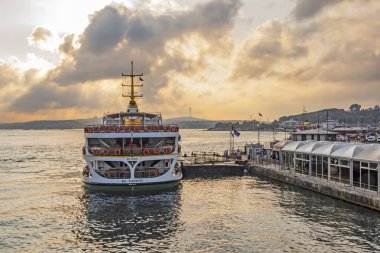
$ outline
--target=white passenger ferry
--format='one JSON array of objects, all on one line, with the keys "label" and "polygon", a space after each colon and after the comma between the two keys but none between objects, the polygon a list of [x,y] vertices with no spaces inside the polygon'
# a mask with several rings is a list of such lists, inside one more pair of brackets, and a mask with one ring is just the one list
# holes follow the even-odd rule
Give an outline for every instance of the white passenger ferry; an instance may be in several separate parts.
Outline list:
[{"label": "white passenger ferry", "polygon": [[138,77],[141,83],[143,74],[133,74],[133,61],[132,64],[131,74],[122,76],[130,77],[130,85],[122,85],[130,87],[130,94],[122,96],[131,98],[126,112],[114,113],[103,116],[103,124],[97,125],[86,125],[84,129],[85,145],[83,148],[83,156],[87,165],[83,168],[82,179],[86,188],[101,190],[128,191],[140,191],[159,190],[173,188],[177,186],[182,177],[182,173],[177,161],[181,151],[181,147],[178,143],[180,138],[179,133],[179,129],[177,125],[163,125],[161,113],[149,113],[139,112],[135,98],[143,95],[135,95],[135,87],[141,87],[143,83],[135,85],[134,78]]}]

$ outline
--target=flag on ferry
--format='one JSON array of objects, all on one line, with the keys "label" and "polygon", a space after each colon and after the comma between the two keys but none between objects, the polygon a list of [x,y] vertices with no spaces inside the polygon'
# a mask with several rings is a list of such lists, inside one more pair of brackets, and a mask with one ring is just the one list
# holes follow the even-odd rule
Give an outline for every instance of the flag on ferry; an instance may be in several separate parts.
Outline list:
[{"label": "flag on ferry", "polygon": [[144,81],[142,77],[139,77],[140,82],[141,81]]},{"label": "flag on ferry", "polygon": [[264,116],[259,112],[258,115],[260,116]]}]

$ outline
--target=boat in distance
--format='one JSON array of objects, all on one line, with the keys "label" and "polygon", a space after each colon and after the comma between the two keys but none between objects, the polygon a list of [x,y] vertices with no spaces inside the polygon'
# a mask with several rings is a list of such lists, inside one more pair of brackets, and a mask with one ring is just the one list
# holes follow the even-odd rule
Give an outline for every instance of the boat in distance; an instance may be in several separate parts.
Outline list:
[{"label": "boat in distance", "polygon": [[[82,180],[85,187],[92,190],[133,192],[142,191],[157,191],[171,189],[177,186],[182,177],[182,171],[177,161],[181,152],[179,129],[178,125],[163,125],[161,113],[151,113],[139,112],[135,99],[142,96],[135,93],[135,87],[142,87],[142,74],[133,74],[133,62],[131,62],[131,73],[122,76],[130,77],[130,84],[121,86],[130,86],[130,94],[121,96],[130,98],[126,112],[107,114],[103,117],[103,123],[96,125],[86,125],[84,129],[85,144],[83,148],[83,157],[86,163],[82,173]],[[135,77],[139,78],[139,84],[135,84]]]}]

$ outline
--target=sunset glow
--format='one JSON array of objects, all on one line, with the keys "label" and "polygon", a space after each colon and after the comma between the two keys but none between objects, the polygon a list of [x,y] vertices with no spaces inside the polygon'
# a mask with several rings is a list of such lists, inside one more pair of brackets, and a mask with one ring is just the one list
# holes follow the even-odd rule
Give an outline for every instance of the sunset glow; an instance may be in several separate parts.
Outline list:
[{"label": "sunset glow", "polygon": [[265,119],[273,120],[283,115],[302,112],[304,106],[310,111],[332,107],[347,109],[353,102],[368,107],[379,104],[378,92],[380,88],[380,2],[374,0],[360,1],[269,0],[237,1],[229,0],[217,1],[79,1],[51,1],[0,1],[0,7],[4,13],[0,30],[2,45],[0,52],[0,122],[14,122],[45,119],[70,119],[87,118],[125,109],[127,101],[121,97],[121,73],[130,71],[130,61],[134,59],[136,72],[144,72],[143,98],[138,101],[143,111],[161,112],[166,118],[188,116],[188,105],[192,106],[192,116],[207,119],[247,119],[261,112]]}]

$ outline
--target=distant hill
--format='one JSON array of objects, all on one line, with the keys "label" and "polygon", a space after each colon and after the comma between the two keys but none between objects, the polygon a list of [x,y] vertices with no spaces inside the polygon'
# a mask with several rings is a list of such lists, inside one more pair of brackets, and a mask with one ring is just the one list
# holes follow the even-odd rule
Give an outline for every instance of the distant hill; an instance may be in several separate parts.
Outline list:
[{"label": "distant hill", "polygon": [[[375,106],[374,108],[351,110],[347,110],[335,108],[325,109],[313,112],[309,112],[305,113],[286,116],[283,116],[271,123],[260,122],[260,129],[274,129],[278,127],[280,122],[286,121],[292,119],[300,121],[308,121],[312,123],[322,122],[326,120],[327,116],[331,119],[350,125],[356,125],[360,124],[365,126],[370,125],[377,126],[380,122],[380,106]],[[176,117],[178,118],[165,119],[163,120],[164,124],[177,124],[180,128],[191,129],[229,130],[233,121],[235,129],[244,130],[253,130],[258,123],[254,121],[228,120],[219,120],[219,121],[203,119],[192,117]],[[47,120],[11,123],[6,123],[0,124],[0,129],[78,129],[82,128],[87,124],[99,124],[102,122],[102,118],[90,118],[88,119],[66,120]]]},{"label": "distant hill", "polygon": [[282,122],[293,119],[301,122],[306,120],[307,121],[314,123],[326,121],[328,116],[328,119],[335,120],[339,122],[345,123],[348,125],[356,125],[360,124],[367,125],[378,125],[380,120],[380,108],[378,107],[372,108],[364,109],[357,111],[353,111],[335,108],[325,109],[313,112],[309,112],[300,114],[293,115],[280,117],[278,121]]},{"label": "distant hill", "polygon": [[177,117],[179,118],[174,118],[163,120],[164,124],[175,124],[179,125],[180,128],[189,129],[207,129],[214,126],[217,122],[217,121],[208,120],[192,117]]},{"label": "distant hill", "polygon": [[[66,120],[45,120],[24,122],[8,123],[0,123],[0,129],[23,129],[28,130],[35,129],[33,130],[42,129],[78,129],[82,128],[87,124],[99,124],[102,122],[102,118],[92,118],[88,119]],[[175,118],[164,120],[164,124],[177,124],[180,128],[195,129],[206,129],[214,126],[217,121],[211,121],[198,118],[190,117],[178,117],[180,118]]]},{"label": "distant hill", "polygon": [[35,129],[33,130],[44,129],[78,129],[82,128],[87,124],[98,124],[102,122],[102,118],[91,118],[89,119],[67,120],[50,120],[32,121],[26,122],[6,123],[0,124],[0,129],[21,129],[30,130]]}]

